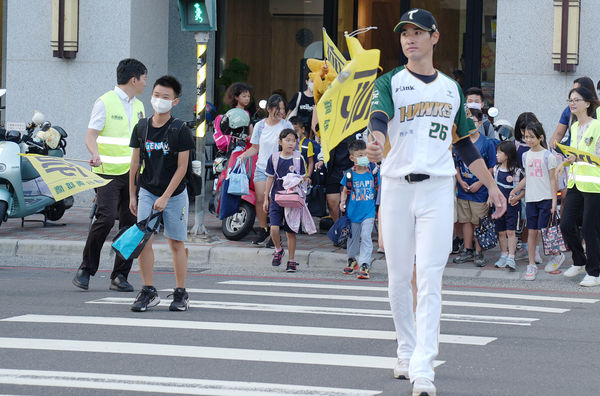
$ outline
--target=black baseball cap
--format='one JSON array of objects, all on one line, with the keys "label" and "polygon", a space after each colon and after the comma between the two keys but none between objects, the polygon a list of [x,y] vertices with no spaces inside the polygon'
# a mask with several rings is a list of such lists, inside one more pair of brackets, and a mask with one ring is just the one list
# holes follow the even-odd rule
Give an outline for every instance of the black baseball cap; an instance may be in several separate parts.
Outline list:
[{"label": "black baseball cap", "polygon": [[412,24],[418,27],[423,30],[428,31],[438,31],[438,26],[436,21],[432,14],[428,10],[418,9],[413,9],[406,12],[401,16],[400,20],[393,30],[395,32],[400,32],[405,24]]}]

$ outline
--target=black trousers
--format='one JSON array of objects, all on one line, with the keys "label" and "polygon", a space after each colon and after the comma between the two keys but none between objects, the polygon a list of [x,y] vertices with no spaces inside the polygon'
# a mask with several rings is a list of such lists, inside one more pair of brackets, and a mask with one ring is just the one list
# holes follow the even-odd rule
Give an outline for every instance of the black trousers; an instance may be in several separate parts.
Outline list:
[{"label": "black trousers", "polygon": [[[572,252],[573,264],[577,266],[584,266],[588,275],[597,277],[600,276],[600,193],[587,193],[579,191],[575,186],[569,189],[565,199],[563,212],[561,220],[560,227],[564,239],[567,245]],[[581,239],[577,229],[581,224],[583,237],[586,243],[586,252],[584,253]]]},{"label": "black trousers", "polygon": [[[95,275],[99,267],[100,255],[103,245],[115,222],[118,212],[119,220],[119,228],[128,227],[136,223],[136,217],[129,211],[129,173],[115,177],[106,185],[96,190],[96,219],[92,225],[88,235],[83,253],[82,263],[79,269],[85,269],[89,271],[91,275]],[[124,275],[126,279],[132,266],[132,259],[125,261],[116,254],[113,270],[111,275],[111,279],[115,278],[120,274]]]}]

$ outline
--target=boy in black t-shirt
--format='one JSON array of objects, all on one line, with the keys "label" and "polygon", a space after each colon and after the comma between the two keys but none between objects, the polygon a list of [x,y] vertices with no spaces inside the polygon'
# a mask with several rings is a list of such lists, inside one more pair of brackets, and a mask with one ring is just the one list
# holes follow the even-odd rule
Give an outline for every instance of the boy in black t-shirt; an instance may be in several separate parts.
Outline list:
[{"label": "boy in black t-shirt", "polygon": [[[161,212],[166,236],[173,255],[176,284],[173,295],[173,301],[168,308],[172,311],[184,311],[188,309],[189,298],[185,288],[185,281],[187,266],[187,254],[184,243],[187,239],[188,206],[189,205],[185,179],[190,153],[195,147],[191,132],[187,126],[171,116],[171,108],[179,103],[181,84],[173,76],[163,76],[156,81],[153,88],[151,103],[155,114],[149,119],[140,121],[133,130],[130,145],[133,149],[129,182],[130,196],[130,210],[137,218],[138,222],[144,220],[153,212]],[[130,309],[138,312],[145,311],[149,307],[156,306],[160,301],[157,291],[153,286],[153,274],[154,256],[152,248],[153,236],[142,251],[138,259],[143,283],[143,287]],[[143,168],[140,174],[140,150],[142,150]],[[136,199],[136,191],[139,183],[139,199]],[[172,124],[178,128],[169,128]]]}]

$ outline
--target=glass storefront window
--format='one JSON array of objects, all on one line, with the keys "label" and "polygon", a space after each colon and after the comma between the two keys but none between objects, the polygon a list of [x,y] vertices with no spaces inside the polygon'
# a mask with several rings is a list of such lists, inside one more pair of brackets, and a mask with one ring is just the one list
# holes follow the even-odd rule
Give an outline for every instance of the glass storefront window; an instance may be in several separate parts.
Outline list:
[{"label": "glass storefront window", "polygon": [[489,109],[493,104],[495,81],[495,68],[496,46],[496,20],[497,0],[490,0],[483,2],[483,24],[481,56],[481,86]]}]

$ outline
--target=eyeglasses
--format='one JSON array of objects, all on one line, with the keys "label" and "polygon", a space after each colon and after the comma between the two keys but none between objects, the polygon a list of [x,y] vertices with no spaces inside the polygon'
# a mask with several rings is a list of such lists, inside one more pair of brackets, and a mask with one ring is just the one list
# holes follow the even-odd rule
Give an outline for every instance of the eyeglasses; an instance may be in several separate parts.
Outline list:
[{"label": "eyeglasses", "polygon": [[576,104],[576,103],[584,101],[584,99],[582,99],[576,98],[578,99],[573,99],[567,100],[567,103],[570,104]]}]

